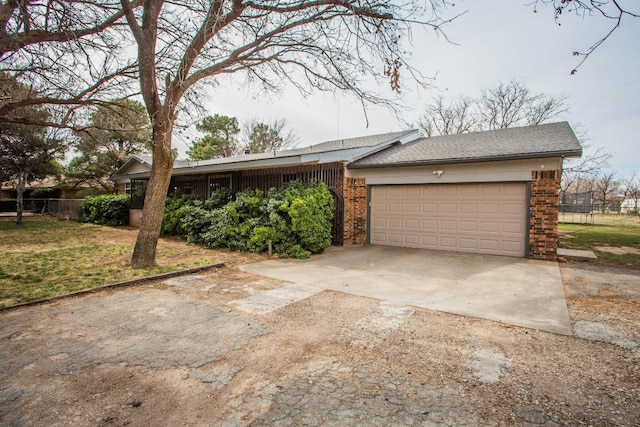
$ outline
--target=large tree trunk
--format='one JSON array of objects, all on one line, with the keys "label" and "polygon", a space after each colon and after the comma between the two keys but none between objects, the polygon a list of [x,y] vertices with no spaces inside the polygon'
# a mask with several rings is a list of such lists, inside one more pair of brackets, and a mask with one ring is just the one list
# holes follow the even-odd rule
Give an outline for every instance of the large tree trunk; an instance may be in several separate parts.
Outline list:
[{"label": "large tree trunk", "polygon": [[24,173],[21,170],[18,174],[18,182],[16,188],[16,225],[23,225],[24,196],[24,192],[26,184],[26,178]]},{"label": "large tree trunk", "polygon": [[172,173],[173,163],[171,144],[173,123],[171,119],[165,118],[161,123],[161,128],[154,131],[153,164],[145,198],[141,226],[138,233],[131,262],[132,268],[138,269],[151,267],[155,265],[156,247],[160,234],[166,197]]}]

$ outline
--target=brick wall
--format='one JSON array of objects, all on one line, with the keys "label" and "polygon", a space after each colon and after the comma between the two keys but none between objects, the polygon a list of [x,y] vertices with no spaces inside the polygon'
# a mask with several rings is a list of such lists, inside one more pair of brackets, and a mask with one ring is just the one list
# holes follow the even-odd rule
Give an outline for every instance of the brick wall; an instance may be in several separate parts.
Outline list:
[{"label": "brick wall", "polygon": [[343,245],[364,245],[366,241],[367,194],[366,178],[344,178],[344,235]]},{"label": "brick wall", "polygon": [[557,256],[558,234],[557,230],[558,218],[558,199],[561,171],[559,170],[551,171],[532,171],[530,202],[529,258],[547,260],[556,260]]}]

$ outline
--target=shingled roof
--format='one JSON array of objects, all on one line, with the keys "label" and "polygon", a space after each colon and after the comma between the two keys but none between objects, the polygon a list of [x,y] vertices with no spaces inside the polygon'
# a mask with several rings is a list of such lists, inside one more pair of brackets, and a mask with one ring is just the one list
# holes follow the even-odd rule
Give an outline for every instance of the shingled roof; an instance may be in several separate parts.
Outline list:
[{"label": "shingled roof", "polygon": [[567,122],[540,125],[434,137],[421,138],[403,145],[396,145],[348,164],[348,168],[365,168],[459,163],[563,156],[572,157],[580,156],[582,149],[573,131]]},{"label": "shingled roof", "polygon": [[[389,147],[395,143],[402,144],[416,139],[420,136],[417,130],[404,131],[329,141],[307,147],[273,152],[250,154],[199,161],[175,160],[172,175],[183,175],[263,168],[283,166],[293,166],[305,164],[340,162],[347,163]],[[143,156],[133,156],[117,171],[112,176],[113,181],[128,178],[145,178],[149,176],[151,167],[151,158]],[[139,165],[146,166],[146,170],[132,172],[130,168]]]}]

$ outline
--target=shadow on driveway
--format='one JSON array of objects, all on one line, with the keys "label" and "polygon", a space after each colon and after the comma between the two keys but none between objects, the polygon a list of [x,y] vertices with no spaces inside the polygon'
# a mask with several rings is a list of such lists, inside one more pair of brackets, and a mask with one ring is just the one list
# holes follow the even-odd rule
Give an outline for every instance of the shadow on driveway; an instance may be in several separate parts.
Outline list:
[{"label": "shadow on driveway", "polygon": [[243,271],[305,285],[450,313],[492,320],[508,324],[562,334],[571,335],[571,326],[558,264],[554,262],[539,261],[505,257],[367,245],[363,247],[332,247],[308,260],[273,260],[242,266]]}]

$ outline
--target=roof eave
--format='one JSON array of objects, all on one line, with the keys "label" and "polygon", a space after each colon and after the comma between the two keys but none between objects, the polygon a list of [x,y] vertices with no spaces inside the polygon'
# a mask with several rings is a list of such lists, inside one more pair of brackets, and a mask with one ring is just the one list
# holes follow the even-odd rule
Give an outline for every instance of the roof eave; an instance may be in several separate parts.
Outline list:
[{"label": "roof eave", "polygon": [[369,150],[353,159],[348,163],[355,162],[364,158],[372,155],[384,150],[388,148],[399,144],[401,145],[412,141],[420,137],[420,131],[416,129],[408,132],[400,137],[389,140],[374,146]]},{"label": "roof eave", "polygon": [[450,164],[473,163],[514,160],[521,160],[539,158],[566,157],[580,157],[582,153],[582,149],[577,149],[573,150],[566,150],[555,152],[533,153],[485,157],[465,158],[455,158],[431,160],[426,160],[407,162],[401,162],[370,165],[363,165],[351,164],[347,165],[348,168],[353,169],[385,168],[390,167],[399,167],[422,166]]},{"label": "roof eave", "polygon": [[130,174],[119,174],[119,172],[127,168],[132,162],[137,162],[150,168],[153,166],[143,158],[137,155],[132,155],[124,164],[108,178],[113,181],[117,181],[120,179],[126,179],[130,177]]}]

